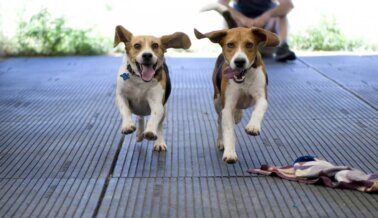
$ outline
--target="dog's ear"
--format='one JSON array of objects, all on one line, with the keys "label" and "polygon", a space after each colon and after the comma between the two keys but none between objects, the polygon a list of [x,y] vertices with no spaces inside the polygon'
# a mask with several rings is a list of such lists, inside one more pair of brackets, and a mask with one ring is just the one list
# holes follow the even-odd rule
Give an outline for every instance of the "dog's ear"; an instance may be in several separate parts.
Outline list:
[{"label": "dog's ear", "polygon": [[280,44],[280,40],[278,36],[276,34],[266,30],[259,28],[252,28],[251,30],[253,35],[254,35],[261,41],[259,42],[264,42],[263,46],[266,47],[275,47],[279,45]]},{"label": "dog's ear", "polygon": [[220,43],[220,42],[223,38],[223,37],[227,35],[227,30],[223,30],[215,31],[203,34],[196,29],[194,29],[194,32],[197,39],[199,39],[208,38],[211,42],[216,43]]},{"label": "dog's ear", "polygon": [[191,42],[189,38],[185,33],[180,32],[176,32],[170,35],[165,35],[161,37],[161,41],[165,48],[181,48],[186,49],[190,48],[191,44]]},{"label": "dog's ear", "polygon": [[115,34],[113,47],[115,47],[121,42],[125,43],[125,44],[130,41],[132,37],[132,33],[131,33],[122,26],[121,25],[117,25],[115,29]]}]

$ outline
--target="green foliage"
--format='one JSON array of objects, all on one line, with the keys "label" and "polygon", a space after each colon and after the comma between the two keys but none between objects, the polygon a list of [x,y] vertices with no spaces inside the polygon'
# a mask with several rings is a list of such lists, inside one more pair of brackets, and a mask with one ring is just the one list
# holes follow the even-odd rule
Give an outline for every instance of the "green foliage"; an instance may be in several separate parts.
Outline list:
[{"label": "green foliage", "polygon": [[355,40],[348,39],[347,37],[343,35],[338,26],[336,22],[335,18],[328,19],[323,17],[318,25],[319,26],[312,27],[301,33],[292,36],[291,44],[298,50],[311,50],[320,51],[318,50],[327,51],[351,51],[362,46],[361,43]]},{"label": "green foliage", "polygon": [[15,48],[16,46],[14,42],[5,36],[0,32],[0,57],[6,56],[9,55],[15,54],[16,52]]},{"label": "green foliage", "polygon": [[53,19],[47,9],[42,9],[38,14],[33,15],[29,21],[21,21],[18,26],[17,37],[16,35],[18,55],[40,55],[44,56],[63,55],[95,55],[107,53],[109,49],[110,42],[101,37],[93,37],[94,32],[90,29],[84,30],[67,27],[65,18],[61,17]]}]

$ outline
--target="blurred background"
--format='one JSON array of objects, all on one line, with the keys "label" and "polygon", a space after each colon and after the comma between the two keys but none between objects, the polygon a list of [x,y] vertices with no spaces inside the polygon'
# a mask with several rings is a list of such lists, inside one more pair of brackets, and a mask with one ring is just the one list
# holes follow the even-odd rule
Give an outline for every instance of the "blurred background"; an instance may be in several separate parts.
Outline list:
[{"label": "blurred background", "polygon": [[[189,51],[173,50],[169,51],[168,55],[172,53],[194,56],[201,56],[212,55],[220,51],[219,47],[210,43],[206,40],[195,40],[193,33],[193,27],[205,32],[223,28],[223,19],[219,14],[212,12],[199,13],[199,9],[206,4],[217,0],[192,0],[188,1],[178,0],[102,0],[92,1],[84,0],[80,1],[68,0],[64,1],[54,0],[0,0],[0,56],[35,56],[73,55],[93,55],[112,54],[122,50],[122,45],[117,49],[112,48],[115,26],[121,24],[136,35],[143,34],[160,36],[178,31],[186,32],[191,38],[193,45]],[[328,51],[351,52],[355,54],[376,53],[378,49],[378,28],[376,28],[376,9],[378,5],[377,1],[373,0],[348,1],[342,0],[319,0],[315,1],[293,0],[295,7],[289,15],[290,27],[289,43],[296,52]]]}]

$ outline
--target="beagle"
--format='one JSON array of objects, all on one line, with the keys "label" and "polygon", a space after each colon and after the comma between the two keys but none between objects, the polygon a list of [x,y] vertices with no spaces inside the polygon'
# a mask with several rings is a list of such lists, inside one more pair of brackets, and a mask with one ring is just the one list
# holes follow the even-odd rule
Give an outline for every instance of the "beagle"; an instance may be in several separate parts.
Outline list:
[{"label": "beagle", "polygon": [[[126,51],[123,62],[117,73],[116,102],[122,118],[121,131],[124,134],[129,134],[135,131],[136,127],[132,119],[132,114],[138,115],[138,142],[144,139],[151,140],[155,140],[154,147],[155,151],[166,151],[166,144],[164,140],[162,131],[166,110],[166,104],[171,91],[171,86],[168,68],[165,61],[164,54],[168,48],[180,48],[187,49],[192,45],[189,38],[185,33],[178,32],[160,37],[148,36],[135,36],[122,26],[118,25],[115,30],[114,48],[121,42],[124,42]],[[151,115],[145,129],[144,127],[144,116]]]},{"label": "beagle", "polygon": [[242,117],[244,109],[254,106],[254,110],[250,120],[245,129],[246,133],[255,136],[260,135],[261,123],[268,106],[267,97],[267,89],[268,81],[266,69],[262,58],[258,48],[259,43],[264,42],[263,46],[279,46],[279,39],[277,35],[273,33],[260,28],[245,28],[239,27],[235,28],[215,31],[203,34],[195,29],[195,35],[198,39],[207,38],[214,43],[219,43],[222,48],[222,54],[218,55],[212,77],[214,90],[214,101],[215,109],[218,114],[218,133],[217,144],[219,149],[224,151],[223,156],[223,160],[228,163],[235,163],[237,160],[237,155],[235,151],[235,137],[233,128],[233,124],[239,123]]}]

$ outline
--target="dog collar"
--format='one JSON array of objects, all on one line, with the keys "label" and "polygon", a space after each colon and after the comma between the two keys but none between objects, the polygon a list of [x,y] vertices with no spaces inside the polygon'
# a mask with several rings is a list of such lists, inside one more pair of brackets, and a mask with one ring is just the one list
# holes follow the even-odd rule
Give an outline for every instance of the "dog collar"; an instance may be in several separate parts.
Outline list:
[{"label": "dog collar", "polygon": [[127,71],[122,73],[121,75],[120,73],[120,77],[125,81],[129,79],[130,77],[129,73],[136,76],[135,72],[133,71],[129,63],[127,66]]},{"label": "dog collar", "polygon": [[126,72],[125,72],[119,76],[122,77],[123,80],[125,81],[130,78],[128,73]]},{"label": "dog collar", "polygon": [[130,64],[128,64],[127,67],[127,71],[134,75],[136,75],[135,70],[134,72]]}]

